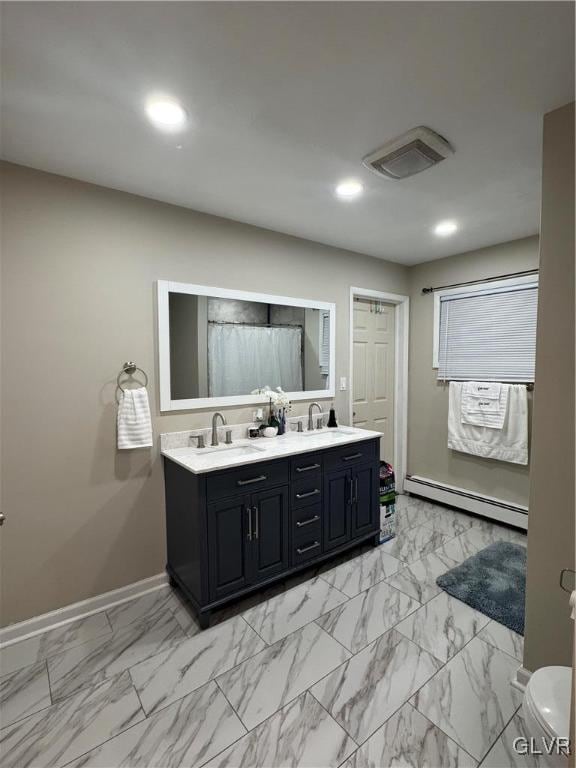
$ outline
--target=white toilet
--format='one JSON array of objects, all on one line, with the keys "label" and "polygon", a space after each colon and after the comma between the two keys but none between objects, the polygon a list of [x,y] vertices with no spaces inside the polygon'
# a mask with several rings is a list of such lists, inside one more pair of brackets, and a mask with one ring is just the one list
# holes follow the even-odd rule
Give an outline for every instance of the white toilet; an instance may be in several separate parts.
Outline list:
[{"label": "white toilet", "polygon": [[568,759],[554,748],[551,754],[547,754],[546,747],[555,744],[550,740],[554,737],[567,738],[569,734],[569,720],[572,671],[570,667],[558,666],[550,666],[539,669],[532,674],[526,687],[522,708],[528,736],[533,739],[534,748],[541,751],[544,764],[553,768],[567,768]]}]

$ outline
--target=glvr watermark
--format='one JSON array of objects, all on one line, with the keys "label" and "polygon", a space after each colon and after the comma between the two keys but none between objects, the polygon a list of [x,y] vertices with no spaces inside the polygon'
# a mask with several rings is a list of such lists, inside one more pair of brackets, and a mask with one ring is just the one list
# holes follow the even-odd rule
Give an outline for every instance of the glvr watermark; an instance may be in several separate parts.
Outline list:
[{"label": "glvr watermark", "polygon": [[536,738],[516,737],[513,742],[513,747],[516,753],[520,755],[566,755],[570,754],[570,739],[567,737],[546,737]]}]

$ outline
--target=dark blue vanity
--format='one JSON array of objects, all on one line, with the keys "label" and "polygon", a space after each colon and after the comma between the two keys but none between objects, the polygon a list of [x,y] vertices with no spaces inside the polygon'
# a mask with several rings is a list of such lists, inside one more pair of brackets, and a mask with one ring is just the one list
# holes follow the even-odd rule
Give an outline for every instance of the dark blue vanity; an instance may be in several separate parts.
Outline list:
[{"label": "dark blue vanity", "polygon": [[202,628],[208,627],[211,612],[229,602],[366,541],[379,542],[379,438],[370,438],[338,446],[224,469],[196,473],[164,455],[167,538],[167,570],[172,585],[178,587],[194,607]]}]

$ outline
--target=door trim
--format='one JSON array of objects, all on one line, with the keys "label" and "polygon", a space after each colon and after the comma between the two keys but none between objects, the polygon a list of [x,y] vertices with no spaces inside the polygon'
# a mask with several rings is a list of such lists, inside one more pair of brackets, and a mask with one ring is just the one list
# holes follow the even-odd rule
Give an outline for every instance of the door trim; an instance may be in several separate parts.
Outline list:
[{"label": "door trim", "polygon": [[402,493],[406,474],[407,460],[408,389],[409,296],[405,295],[385,292],[351,286],[350,291],[349,324],[349,424],[353,425],[353,333],[354,321],[353,317],[354,299],[358,297],[363,298],[375,299],[395,305],[395,339],[396,343],[394,385],[395,394],[394,417],[394,465],[397,492]]}]

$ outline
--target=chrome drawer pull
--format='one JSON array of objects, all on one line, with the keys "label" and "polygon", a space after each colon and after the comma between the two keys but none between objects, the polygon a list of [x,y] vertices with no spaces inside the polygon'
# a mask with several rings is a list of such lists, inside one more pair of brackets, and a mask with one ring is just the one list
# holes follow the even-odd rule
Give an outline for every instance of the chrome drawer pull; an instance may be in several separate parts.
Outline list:
[{"label": "chrome drawer pull", "polygon": [[247,540],[250,541],[252,540],[252,507],[249,506],[245,508],[248,518],[248,527]]},{"label": "chrome drawer pull", "polygon": [[318,488],[308,492],[302,493],[297,493],[296,496],[297,499],[302,499],[317,495],[321,492]]},{"label": "chrome drawer pull", "polygon": [[344,461],[348,461],[360,458],[364,455],[363,454],[359,452],[357,453],[342,457],[343,462]]},{"label": "chrome drawer pull", "polygon": [[320,515],[316,515],[304,521],[296,521],[296,525],[299,529],[300,528],[320,520]]},{"label": "chrome drawer pull", "polygon": [[309,471],[320,468],[320,464],[316,463],[314,464],[313,464],[301,467],[296,467],[296,472],[300,472],[298,473]]},{"label": "chrome drawer pull", "polygon": [[314,543],[306,547],[302,548],[297,548],[297,554],[301,555],[316,548],[320,546],[320,542],[316,541]]},{"label": "chrome drawer pull", "polygon": [[263,481],[267,479],[267,475],[260,475],[260,476],[253,478],[245,480],[238,480],[237,483],[238,486],[243,486]]}]

